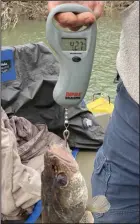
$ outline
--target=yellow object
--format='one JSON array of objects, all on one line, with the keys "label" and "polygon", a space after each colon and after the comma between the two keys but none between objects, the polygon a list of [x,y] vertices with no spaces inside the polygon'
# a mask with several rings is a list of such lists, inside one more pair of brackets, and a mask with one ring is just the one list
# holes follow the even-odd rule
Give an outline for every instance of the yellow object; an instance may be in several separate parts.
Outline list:
[{"label": "yellow object", "polygon": [[112,114],[114,107],[115,106],[111,103],[109,103],[109,101],[102,97],[101,97],[97,99],[96,99],[93,101],[87,104],[87,107],[90,112],[95,113],[105,113]]}]

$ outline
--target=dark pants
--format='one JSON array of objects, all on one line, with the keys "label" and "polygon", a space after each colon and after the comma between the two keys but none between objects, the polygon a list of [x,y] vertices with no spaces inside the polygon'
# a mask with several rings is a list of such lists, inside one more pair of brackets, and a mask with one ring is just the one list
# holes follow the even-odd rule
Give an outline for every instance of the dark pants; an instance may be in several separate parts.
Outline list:
[{"label": "dark pants", "polygon": [[107,213],[101,214],[93,214],[95,223],[139,223],[139,160],[139,105],[130,97],[125,88],[122,82],[118,84],[117,95],[115,102],[115,106],[114,111],[106,132],[104,142],[102,146],[97,153],[94,164],[94,171],[92,177],[92,188],[93,196],[98,195],[105,195],[110,203],[111,207]]}]

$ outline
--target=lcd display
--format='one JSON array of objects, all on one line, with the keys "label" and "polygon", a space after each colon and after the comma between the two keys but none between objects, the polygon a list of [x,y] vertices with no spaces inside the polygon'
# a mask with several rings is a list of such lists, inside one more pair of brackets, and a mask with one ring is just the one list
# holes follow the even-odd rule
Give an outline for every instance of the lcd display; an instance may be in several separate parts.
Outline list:
[{"label": "lcd display", "polygon": [[61,41],[62,46],[61,44],[61,46],[63,51],[86,51],[86,39],[84,38],[78,38],[80,39],[76,38],[62,38]]}]

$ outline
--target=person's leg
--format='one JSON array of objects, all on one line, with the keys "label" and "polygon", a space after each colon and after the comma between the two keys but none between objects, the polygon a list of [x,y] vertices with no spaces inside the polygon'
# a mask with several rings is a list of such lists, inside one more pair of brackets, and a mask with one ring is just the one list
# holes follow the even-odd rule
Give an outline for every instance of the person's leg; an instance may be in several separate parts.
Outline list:
[{"label": "person's leg", "polygon": [[104,142],[102,146],[97,153],[94,164],[94,170],[92,176],[92,192],[93,196],[100,195],[105,195],[110,203],[111,207],[107,213],[101,214],[93,214],[95,223],[139,223],[139,105],[135,103],[131,97],[130,97],[122,83],[118,84],[117,96],[115,102],[115,106],[113,114],[108,126],[105,136]]}]

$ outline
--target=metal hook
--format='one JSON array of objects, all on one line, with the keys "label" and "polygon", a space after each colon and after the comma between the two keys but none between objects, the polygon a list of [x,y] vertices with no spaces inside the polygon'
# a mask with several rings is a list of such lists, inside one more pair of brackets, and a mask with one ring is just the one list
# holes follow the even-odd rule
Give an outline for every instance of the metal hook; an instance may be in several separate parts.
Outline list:
[{"label": "metal hook", "polygon": [[64,130],[63,135],[64,139],[67,140],[68,140],[70,134],[69,130],[65,129],[67,130]]},{"label": "metal hook", "polygon": [[69,126],[69,125],[66,121],[64,124],[65,129],[67,130]]}]

